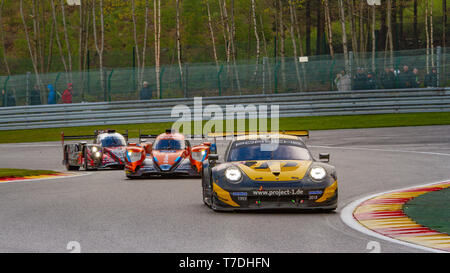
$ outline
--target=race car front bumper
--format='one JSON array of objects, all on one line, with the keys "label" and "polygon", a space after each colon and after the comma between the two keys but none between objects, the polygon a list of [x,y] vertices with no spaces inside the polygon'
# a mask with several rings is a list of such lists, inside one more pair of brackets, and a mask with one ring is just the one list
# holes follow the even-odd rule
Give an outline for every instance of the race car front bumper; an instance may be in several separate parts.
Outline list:
[{"label": "race car front bumper", "polygon": [[143,177],[141,178],[156,176],[186,176],[199,177],[199,173],[193,169],[188,159],[184,160],[175,166],[168,168],[162,168],[149,159],[146,159],[142,165],[136,167],[134,171],[126,166],[125,169],[127,177],[132,178],[138,178]]},{"label": "race car front bumper", "polygon": [[318,189],[292,188],[283,188],[266,190],[256,189],[246,189],[243,191],[227,191],[221,188],[217,184],[213,184],[213,200],[212,205],[214,210],[262,210],[266,209],[270,210],[287,209],[316,209],[333,210],[337,208],[338,199],[337,180],[333,184],[325,188]]}]

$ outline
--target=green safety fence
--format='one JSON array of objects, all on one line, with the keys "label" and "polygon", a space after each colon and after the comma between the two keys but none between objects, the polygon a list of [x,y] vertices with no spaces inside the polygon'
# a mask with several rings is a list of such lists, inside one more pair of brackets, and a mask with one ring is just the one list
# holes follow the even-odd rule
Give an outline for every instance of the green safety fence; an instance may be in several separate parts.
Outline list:
[{"label": "green safety fence", "polygon": [[[152,95],[152,99],[203,96],[228,96],[235,95],[325,91],[342,89],[336,76],[343,70],[347,76],[347,85],[343,86],[351,90],[364,89],[403,88],[405,79],[401,77],[404,66],[408,66],[411,72],[415,67],[418,71],[417,75],[408,74],[417,82],[417,87],[427,87],[425,80],[434,67],[437,73],[432,84],[441,87],[450,86],[450,49],[437,47],[427,55],[425,49],[417,50],[395,51],[391,57],[390,52],[376,52],[374,59],[371,52],[359,53],[350,52],[346,61],[343,54],[336,54],[333,59],[330,55],[319,55],[301,59],[292,57],[278,58],[262,57],[258,59],[242,60],[226,63],[184,63],[181,67],[177,64],[161,66],[158,77],[155,67],[146,67],[142,70],[136,67],[127,68],[119,67],[104,67],[102,71],[98,68],[85,71],[62,72],[36,75],[31,72],[22,75],[0,76],[1,100],[0,106],[27,105],[32,104],[33,89],[39,89],[41,104],[47,104],[48,90],[45,86],[52,84],[60,95],[67,87],[67,83],[73,83],[73,103],[92,102],[139,100],[143,81],[148,82]],[[385,73],[385,68],[394,70],[389,79]],[[370,80],[366,80],[371,73]],[[157,78],[160,83],[158,89]]]}]

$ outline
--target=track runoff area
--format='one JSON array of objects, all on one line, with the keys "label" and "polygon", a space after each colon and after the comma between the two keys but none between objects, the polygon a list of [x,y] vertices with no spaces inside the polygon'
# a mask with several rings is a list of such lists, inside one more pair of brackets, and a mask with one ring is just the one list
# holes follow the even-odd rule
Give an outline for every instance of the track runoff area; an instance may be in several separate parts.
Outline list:
[{"label": "track runoff area", "polygon": [[[320,212],[302,211],[234,212],[216,213],[203,204],[200,178],[164,178],[132,180],[126,178],[123,170],[78,171],[86,176],[72,176],[59,179],[28,181],[17,183],[0,183],[2,197],[0,203],[3,212],[0,227],[2,231],[0,252],[128,252],[167,253],[161,260],[151,255],[154,262],[168,260],[170,269],[189,272],[230,270],[246,272],[256,269],[270,272],[278,268],[295,266],[299,255],[307,253],[414,253],[447,252],[449,243],[443,228],[439,229],[434,223],[420,218],[423,213],[412,212],[410,208],[432,202],[436,208],[447,208],[436,204],[437,200],[446,200],[445,196],[437,198],[425,198],[420,205],[411,203],[434,192],[447,192],[450,169],[448,165],[450,136],[450,126],[424,126],[388,128],[311,131],[306,143],[314,157],[319,157],[319,153],[330,153],[330,163],[336,167],[340,182],[338,208],[333,212]],[[29,169],[50,169],[64,173],[60,143],[41,143],[0,144],[3,152],[0,156],[1,165],[10,168],[26,165]],[[218,157],[223,157],[228,140],[217,141]]]}]

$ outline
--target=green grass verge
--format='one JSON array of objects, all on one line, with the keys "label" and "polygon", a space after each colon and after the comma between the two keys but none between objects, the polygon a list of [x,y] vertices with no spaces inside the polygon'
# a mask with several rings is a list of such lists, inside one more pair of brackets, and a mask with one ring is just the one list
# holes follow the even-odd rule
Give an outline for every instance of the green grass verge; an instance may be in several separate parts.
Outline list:
[{"label": "green grass verge", "polygon": [[[280,118],[279,130],[296,130],[300,129],[311,130],[345,129],[368,128],[411,126],[438,125],[450,125],[450,112],[442,113],[419,113],[397,114],[364,115],[342,116],[327,116],[305,117]],[[128,129],[130,138],[137,138],[139,129],[148,134],[158,134],[171,127],[172,123],[166,123],[131,124],[125,125],[95,126],[41,129],[0,131],[0,143],[15,143],[28,142],[57,141],[61,139],[60,135],[62,130],[67,135],[93,134],[93,131],[97,129],[115,129],[122,132]],[[226,128],[224,124],[223,128]]]},{"label": "green grass verge", "polygon": [[403,209],[404,213],[416,222],[421,225],[443,233],[450,234],[450,211],[448,208],[448,204],[450,204],[450,187],[442,190],[430,192],[419,196],[406,203]]},{"label": "green grass verge", "polygon": [[1,168],[0,169],[0,178],[11,177],[19,177],[32,176],[41,175],[56,174],[57,172],[49,170],[37,170],[21,169]]}]

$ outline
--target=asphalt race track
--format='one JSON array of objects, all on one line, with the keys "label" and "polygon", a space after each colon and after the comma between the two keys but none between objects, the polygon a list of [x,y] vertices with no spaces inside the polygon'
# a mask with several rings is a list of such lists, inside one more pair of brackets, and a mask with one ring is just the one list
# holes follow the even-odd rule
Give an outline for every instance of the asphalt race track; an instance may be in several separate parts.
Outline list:
[{"label": "asphalt race track", "polygon": [[[375,193],[450,179],[450,126],[435,126],[324,131],[312,131],[308,143],[316,158],[319,152],[330,152],[331,163],[337,167],[339,184],[339,206],[336,212],[328,213],[297,212],[293,213],[271,212],[215,213],[202,203],[200,179],[162,179],[128,180],[123,171],[96,171],[84,176],[58,179],[11,183],[0,183],[0,252],[69,252],[67,246],[70,241],[80,242],[81,252],[313,252],[369,252],[367,246],[370,241],[380,242],[381,252],[425,252],[422,250],[375,238],[352,229],[342,221],[339,214],[345,206],[355,200]],[[0,144],[0,167],[5,168],[19,168],[65,170],[61,164],[62,150],[59,142],[45,143]],[[224,151],[225,143],[219,143],[219,153]]]}]

